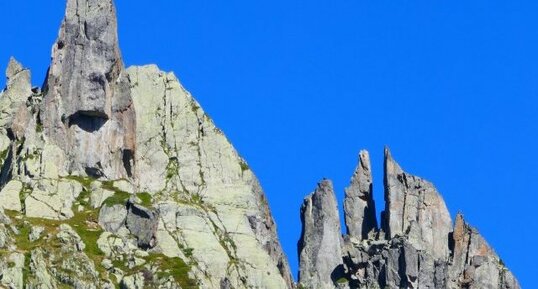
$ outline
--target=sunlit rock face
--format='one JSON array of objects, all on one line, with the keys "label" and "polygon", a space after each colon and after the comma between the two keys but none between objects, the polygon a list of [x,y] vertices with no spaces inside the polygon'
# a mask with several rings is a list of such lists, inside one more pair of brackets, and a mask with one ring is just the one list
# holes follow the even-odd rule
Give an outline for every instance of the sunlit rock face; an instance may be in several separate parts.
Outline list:
[{"label": "sunlit rock face", "polygon": [[318,185],[314,192],[305,199],[301,208],[301,219],[303,226],[303,230],[299,244],[300,252],[299,250],[300,260],[299,277],[302,284],[308,284],[309,288],[333,288],[333,280],[338,279],[343,276],[343,272],[341,264],[341,237],[340,222],[337,203],[332,182],[323,179]]},{"label": "sunlit rock face", "polygon": [[124,69],[118,43],[116,13],[112,0],[68,0],[65,17],[52,50],[52,62],[43,88],[32,88],[29,70],[12,58],[7,69],[7,86],[0,96],[0,288],[216,288],[293,288],[294,284],[287,260],[277,237],[276,227],[265,196],[255,176],[224,135],[172,73],[162,72],[154,65]]},{"label": "sunlit rock face", "polygon": [[519,288],[517,281],[482,237],[458,215],[454,226],[443,199],[431,183],[403,171],[386,149],[385,156],[385,209],[378,223],[373,196],[373,182],[369,156],[366,151],[360,152],[358,165],[345,192],[344,217],[347,234],[342,235],[337,199],[331,182],[323,179],[300,207],[303,228],[299,246],[300,264],[299,285],[295,284],[277,235],[276,227],[264,193],[251,169],[173,73],[164,72],[154,65],[124,68],[118,42],[116,14],[112,0],[69,0],[58,38],[52,49],[52,62],[43,88],[32,87],[30,71],[12,57],[6,70],[7,86],[0,94],[0,288],[128,288],[184,289],[189,288],[231,289],[348,288]]},{"label": "sunlit rock face", "polygon": [[125,72],[118,42],[116,14],[112,0],[69,0],[58,38],[52,49],[52,61],[47,77],[43,102],[41,108],[41,116],[46,138],[64,151],[66,163],[62,165],[68,173],[115,179],[132,177],[134,162],[136,120],[128,76]]},{"label": "sunlit rock face", "polygon": [[[317,190],[305,199],[301,212],[303,223],[303,233],[299,242],[300,272],[299,284],[304,288],[463,288],[493,288],[497,289],[520,288],[519,284],[497,255],[474,228],[470,227],[464,220],[462,214],[457,215],[454,227],[443,199],[432,184],[420,178],[407,173],[392,158],[390,151],[386,148],[384,173],[385,207],[381,217],[381,226],[377,227],[374,202],[372,195],[372,179],[368,154],[365,150],[360,152],[358,164],[345,195],[344,209],[347,234],[342,236],[340,232],[337,206],[332,189],[328,190]],[[328,191],[333,198],[320,198],[323,191]],[[317,198],[325,201],[317,205],[313,200]],[[327,187],[328,181],[323,181],[319,188]],[[328,219],[332,225],[327,230]]]},{"label": "sunlit rock face", "polygon": [[373,181],[369,154],[366,150],[359,153],[359,162],[351,180],[350,184],[345,191],[344,209],[345,215],[345,221],[348,235],[357,238],[368,238],[368,235],[377,229],[377,222],[375,204],[373,197]]}]

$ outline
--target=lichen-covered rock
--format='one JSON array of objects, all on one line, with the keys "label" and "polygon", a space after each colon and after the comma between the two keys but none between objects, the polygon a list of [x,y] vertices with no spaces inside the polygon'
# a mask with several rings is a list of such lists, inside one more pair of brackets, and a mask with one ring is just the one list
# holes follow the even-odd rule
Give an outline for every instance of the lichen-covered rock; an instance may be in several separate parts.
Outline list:
[{"label": "lichen-covered rock", "polygon": [[23,185],[22,182],[16,180],[12,180],[4,186],[4,187],[0,192],[0,207],[1,207],[7,210],[21,211],[22,209],[20,197],[20,194],[23,189]]},{"label": "lichen-covered rock", "polygon": [[28,217],[61,220],[72,218],[74,214],[72,210],[73,204],[77,197],[79,196],[83,189],[80,183],[72,180],[52,180],[44,179],[33,183],[33,188],[31,192],[25,199],[25,212]]},{"label": "lichen-covered rock", "polygon": [[90,203],[93,208],[100,208],[106,200],[114,195],[114,191],[109,190],[96,186],[92,186],[91,190],[90,199]]},{"label": "lichen-covered rock", "polygon": [[[152,266],[150,271],[169,265],[162,259],[157,265],[141,252],[160,254],[186,267],[179,275],[155,280],[156,288],[178,288],[194,280],[201,288],[219,288],[223,279],[234,288],[293,288],[293,282],[287,261],[277,238],[275,225],[266,200],[257,180],[241,157],[172,73],[163,73],[155,66],[137,67],[124,70],[117,39],[115,10],[112,0],[68,0],[65,17],[52,53],[52,61],[43,90],[31,88],[29,71],[13,59],[7,69],[8,87],[0,96],[0,157],[1,163],[0,190],[10,183],[0,196],[3,205],[25,214],[18,217],[22,223],[30,220],[34,229],[42,227],[38,220],[47,218],[57,231],[64,222],[76,229],[87,228],[89,235],[105,230],[109,237],[92,241],[112,259],[125,264],[128,268],[109,267],[105,271],[119,282],[124,276],[136,276],[133,267]],[[36,251],[33,266],[40,269],[28,283],[31,288],[39,283],[54,287],[60,284],[76,284],[67,276],[58,277],[47,257],[41,263],[40,252]],[[23,238],[36,246],[54,236],[45,225],[42,234],[35,232]],[[13,246],[13,236],[8,229],[4,239],[5,246]],[[108,263],[94,256],[97,267]],[[84,252],[95,248],[95,244],[86,244]],[[69,235],[65,229],[58,240]],[[110,285],[108,279],[102,286]]]},{"label": "lichen-covered rock", "polygon": [[42,226],[32,226],[29,236],[29,241],[34,242],[40,239],[41,238],[41,234],[45,231],[45,228]]},{"label": "lichen-covered rock", "polygon": [[106,231],[115,233],[121,228],[125,226],[125,221],[127,217],[128,212],[125,204],[116,204],[111,206],[107,205],[103,205],[100,210],[99,217],[98,221],[100,226],[106,230]]},{"label": "lichen-covered rock", "polygon": [[6,71],[7,83],[6,89],[0,93],[0,166],[1,170],[0,175],[0,190],[9,181],[12,175],[12,171],[17,163],[15,154],[17,151],[17,144],[24,142],[26,131],[31,117],[26,104],[27,100],[33,93],[31,89],[30,75],[30,71],[26,69],[18,62],[13,58],[11,58]]},{"label": "lichen-covered rock", "polygon": [[133,275],[124,277],[121,282],[120,285],[122,289],[143,289],[145,288],[144,283],[144,277],[141,273]]},{"label": "lichen-covered rock", "polygon": [[25,126],[27,119],[21,119],[20,116],[19,110],[26,109],[26,100],[33,94],[31,88],[31,81],[30,71],[22,66],[18,61],[11,57],[6,71],[7,85],[0,97],[0,126],[7,128],[13,136],[20,138],[24,132]]},{"label": "lichen-covered rock", "polygon": [[[288,264],[277,237],[275,224],[264,194],[254,174],[223,134],[173,74],[163,72],[153,65],[124,69],[118,43],[116,14],[112,0],[67,0],[66,14],[52,53],[52,60],[44,88],[31,88],[30,71],[11,58],[6,71],[7,87],[0,94],[0,287],[34,289],[152,288],[167,289],[208,288],[225,289],[238,288],[289,289],[295,287]],[[306,199],[302,209],[303,231],[300,247],[302,285],[315,288],[504,288],[520,288],[516,280],[478,233],[458,217],[454,230],[443,200],[430,183],[406,173],[394,162],[387,150],[385,164],[385,193],[387,206],[378,231],[372,192],[372,176],[368,154],[364,151],[347,191],[344,207],[348,235],[342,239],[336,199],[330,181],[325,181]]]},{"label": "lichen-covered rock", "polygon": [[4,258],[0,258],[0,272],[3,272],[0,275],[0,289],[2,284],[8,288],[13,288],[20,289],[24,288],[23,270],[25,269],[25,257],[22,253],[14,252]]},{"label": "lichen-covered rock", "polygon": [[148,192],[153,195],[154,202],[167,205],[159,205],[160,215],[164,222],[157,232],[157,243],[159,247],[165,247],[170,254],[178,255],[178,250],[173,249],[174,244],[188,249],[188,255],[198,264],[197,277],[210,289],[226,277],[234,287],[292,288],[292,280],[290,270],[277,238],[276,228],[263,193],[254,175],[229,142],[172,73],[161,72],[155,65],[141,67],[132,67],[128,69],[132,85],[132,94],[137,116],[136,184],[139,191]]}]

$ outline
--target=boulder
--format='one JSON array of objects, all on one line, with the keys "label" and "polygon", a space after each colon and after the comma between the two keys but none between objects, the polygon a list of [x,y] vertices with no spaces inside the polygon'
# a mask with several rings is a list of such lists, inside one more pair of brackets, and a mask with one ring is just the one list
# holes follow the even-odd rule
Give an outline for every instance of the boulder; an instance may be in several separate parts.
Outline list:
[{"label": "boulder", "polygon": [[117,232],[121,228],[125,226],[125,221],[127,217],[127,209],[125,204],[116,204],[111,206],[103,205],[100,210],[98,222],[101,227],[108,232]]},{"label": "boulder", "polygon": [[20,196],[21,191],[23,190],[23,186],[22,182],[16,180],[12,180],[8,182],[0,192],[0,205],[3,209],[21,212],[22,208]]},{"label": "boulder", "polygon": [[159,215],[157,211],[151,210],[139,205],[129,202],[127,206],[128,213],[126,219],[126,226],[133,235],[137,238],[139,247],[146,249],[155,247],[156,243],[156,234],[158,226],[159,220]]}]

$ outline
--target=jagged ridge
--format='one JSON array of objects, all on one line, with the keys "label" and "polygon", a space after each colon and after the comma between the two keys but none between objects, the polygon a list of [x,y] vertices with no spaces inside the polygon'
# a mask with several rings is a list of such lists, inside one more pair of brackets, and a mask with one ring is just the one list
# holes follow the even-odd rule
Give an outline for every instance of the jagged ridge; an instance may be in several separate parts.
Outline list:
[{"label": "jagged ridge", "polygon": [[342,236],[340,232],[340,221],[334,192],[330,181],[325,180],[320,183],[314,193],[306,198],[301,211],[303,230],[299,245],[300,266],[299,283],[304,288],[495,288],[501,289],[520,288],[517,281],[504,265],[497,255],[475,229],[466,224],[461,214],[457,215],[454,228],[447,208],[442,198],[431,183],[403,171],[393,159],[387,147],[385,151],[384,180],[385,208],[381,217],[381,225],[378,229],[372,190],[372,180],[368,152],[362,151],[359,156],[359,163],[345,194],[344,207],[347,235]]}]

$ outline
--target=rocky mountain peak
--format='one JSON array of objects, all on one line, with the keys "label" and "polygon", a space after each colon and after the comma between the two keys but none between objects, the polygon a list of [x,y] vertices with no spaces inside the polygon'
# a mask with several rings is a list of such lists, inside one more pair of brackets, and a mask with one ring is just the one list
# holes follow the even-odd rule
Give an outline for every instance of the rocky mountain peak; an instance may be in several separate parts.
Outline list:
[{"label": "rocky mountain peak", "polygon": [[[347,234],[341,235],[336,202],[331,182],[326,180],[320,184],[314,193],[306,198],[301,209],[301,218],[303,222],[303,231],[299,244],[300,269],[299,284],[305,288],[454,288],[520,288],[517,281],[478,232],[464,221],[462,215],[458,213],[454,226],[444,201],[433,185],[427,181],[405,172],[393,158],[389,149],[385,147],[384,172],[385,209],[382,213],[382,227],[377,229],[372,191],[372,177],[368,153],[362,150],[359,156],[359,163],[351,179],[351,184],[345,191],[344,209]],[[326,229],[329,223],[333,229]]]},{"label": "rocky mountain peak", "polygon": [[303,224],[303,229],[299,243],[299,253],[301,261],[299,271],[299,277],[304,283],[311,284],[316,284],[317,288],[329,288],[333,283],[334,277],[343,273],[339,272],[341,261],[341,235],[340,222],[337,202],[332,182],[328,180],[322,180],[317,186],[314,192],[305,198],[301,210],[301,220]]},{"label": "rocky mountain peak", "polygon": [[7,88],[0,93],[0,288],[56,288],[113,289],[164,288],[168,289],[207,288],[223,289],[240,288],[293,288],[294,284],[288,263],[277,236],[276,227],[265,195],[256,177],[231,144],[173,73],[164,72],[154,65],[124,68],[118,44],[116,12],[112,0],[68,0],[58,38],[52,49],[52,60],[43,89],[31,87],[30,72],[12,58],[7,67]]},{"label": "rocky mountain peak", "polygon": [[374,232],[377,228],[377,220],[375,207],[375,203],[373,197],[373,184],[369,153],[364,150],[359,153],[359,162],[351,180],[349,187],[345,189],[345,198],[344,203],[345,221],[347,230],[347,234],[351,237],[355,237],[361,239],[367,239],[369,233]]},{"label": "rocky mountain peak", "polygon": [[132,177],[134,173],[134,162],[136,119],[130,88],[129,79],[124,69],[118,42],[116,12],[112,0],[69,0],[58,38],[52,49],[52,62],[47,76],[44,99],[41,109],[41,118],[46,136],[63,150],[66,156],[65,170],[69,173],[114,179]]},{"label": "rocky mountain peak", "polygon": [[397,236],[407,236],[412,239],[418,250],[425,250],[430,252],[437,258],[445,258],[448,254],[448,240],[447,236],[452,229],[452,221],[450,215],[443,199],[432,184],[420,178],[404,172],[391,156],[390,150],[386,147],[385,152],[385,170],[384,174],[385,194],[385,209],[384,213],[383,230],[386,232],[388,240]]},{"label": "rocky mountain peak", "polygon": [[6,71],[7,85],[8,87],[13,85],[13,81],[17,74],[24,71],[25,70],[22,65],[22,64],[17,61],[14,57],[11,57],[8,64]]}]

